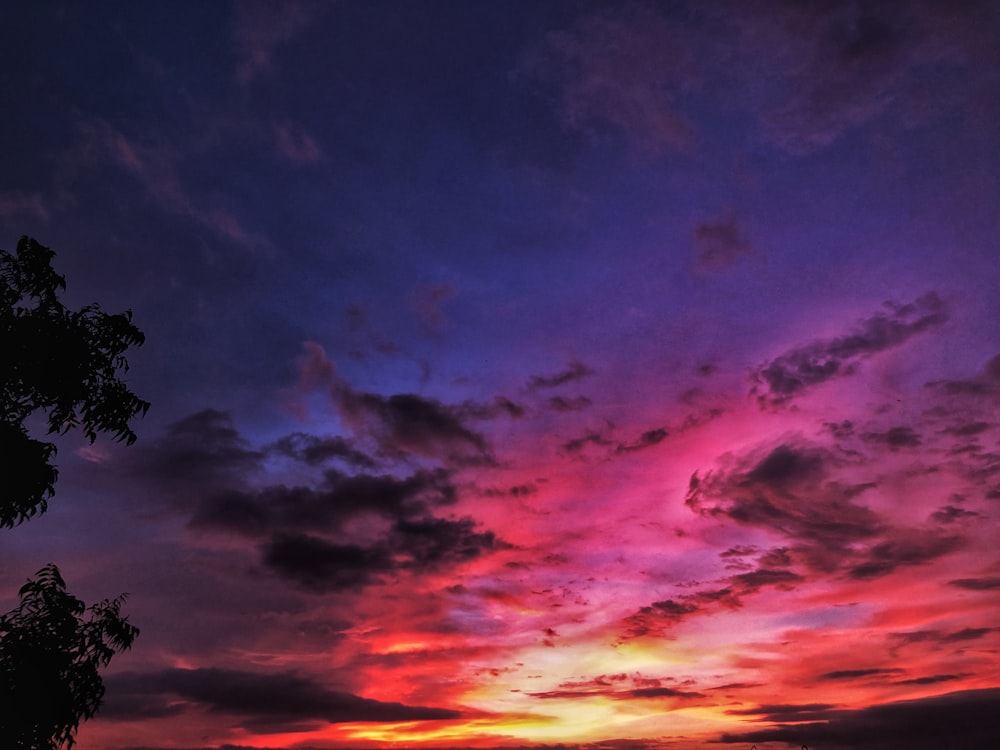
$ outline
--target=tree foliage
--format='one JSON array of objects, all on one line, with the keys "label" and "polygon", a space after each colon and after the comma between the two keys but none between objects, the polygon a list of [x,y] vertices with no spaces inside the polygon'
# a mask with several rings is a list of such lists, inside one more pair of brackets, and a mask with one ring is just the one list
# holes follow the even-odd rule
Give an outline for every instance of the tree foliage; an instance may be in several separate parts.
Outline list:
[{"label": "tree foliage", "polygon": [[72,745],[80,720],[92,718],[100,705],[105,690],[98,669],[107,665],[114,653],[129,649],[139,632],[119,611],[126,596],[104,601],[87,609],[82,601],[66,592],[66,586],[56,566],[50,564],[44,567],[19,590],[20,605],[0,618],[0,747],[45,750]]},{"label": "tree foliage", "polygon": [[[53,251],[30,238],[22,237],[14,255],[0,249],[0,518],[0,527],[12,527],[45,510],[59,473],[53,463],[56,444],[32,438],[27,427],[42,422],[51,436],[79,428],[92,443],[99,433],[110,433],[115,439],[131,444],[137,437],[128,424],[133,417],[146,412],[150,405],[132,393],[118,375],[127,371],[126,349],[143,344],[144,336],[131,322],[131,313],[107,314],[94,303],[74,312],[61,303],[58,294],[66,289],[65,279],[52,268]],[[80,721],[94,717],[105,691],[98,669],[107,666],[114,654],[130,648],[139,631],[120,614],[125,595],[88,607],[69,593],[57,567],[49,563],[20,589],[20,605],[0,618],[0,749],[49,750],[72,745]]]},{"label": "tree foliage", "polygon": [[45,511],[59,473],[52,462],[57,446],[31,437],[24,423],[36,412],[43,413],[49,434],[61,434],[78,427],[92,443],[100,432],[110,434],[117,440],[131,444],[137,437],[128,424],[133,417],[147,412],[149,403],[137,397],[118,376],[127,371],[126,349],[143,344],[145,335],[131,322],[131,311],[108,315],[95,303],[73,312],[59,301],[59,293],[66,289],[65,279],[51,267],[54,252],[29,237],[21,237],[14,255],[0,249],[0,391],[0,456],[6,465],[0,493],[0,527],[11,527]]}]

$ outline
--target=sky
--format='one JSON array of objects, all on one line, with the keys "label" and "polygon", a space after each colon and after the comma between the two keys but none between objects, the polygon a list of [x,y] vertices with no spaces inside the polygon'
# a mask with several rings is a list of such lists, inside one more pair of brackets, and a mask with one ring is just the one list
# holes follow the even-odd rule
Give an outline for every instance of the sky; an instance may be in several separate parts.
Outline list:
[{"label": "sky", "polygon": [[987,746],[1000,732],[1000,147],[1000,7],[994,2],[420,0],[43,2],[2,5],[0,248],[27,234],[55,250],[67,305],[131,311],[147,342],[129,355],[128,385],[152,405],[132,446],[70,434],[59,440],[57,490],[46,514],[0,533],[0,612],[16,606],[18,587],[47,562],[58,564],[72,593],[90,603],[128,592],[124,610],[142,634],[105,672],[105,705],[78,733],[78,750],[245,748],[799,748],[826,750]]}]

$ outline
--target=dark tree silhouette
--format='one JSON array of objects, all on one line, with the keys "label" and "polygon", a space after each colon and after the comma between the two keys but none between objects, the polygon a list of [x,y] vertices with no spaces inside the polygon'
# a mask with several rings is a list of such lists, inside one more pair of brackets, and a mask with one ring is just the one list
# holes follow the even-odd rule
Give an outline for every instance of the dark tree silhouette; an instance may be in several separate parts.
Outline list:
[{"label": "dark tree silhouette", "polygon": [[131,311],[113,315],[104,312],[94,303],[74,312],[66,308],[57,297],[66,286],[65,279],[51,268],[54,252],[30,238],[21,237],[14,255],[0,249],[0,396],[0,458],[3,462],[3,483],[0,487],[0,527],[12,527],[47,509],[47,501],[53,494],[58,472],[52,461],[57,448],[53,443],[32,439],[24,423],[34,412],[44,413],[49,434],[61,434],[78,427],[92,443],[99,432],[112,434],[115,439],[131,444],[137,437],[128,424],[133,417],[147,412],[150,404],[134,395],[117,376],[129,368],[123,352],[144,342],[143,333],[131,323]]},{"label": "dark tree silhouette", "polygon": [[114,653],[130,648],[139,630],[119,614],[125,595],[113,600],[106,600],[87,609],[82,601],[66,592],[64,582],[57,568],[50,564],[43,568],[21,588],[19,606],[0,618],[0,747],[45,750],[72,745],[80,720],[93,718],[105,691],[97,668],[107,666]]},{"label": "dark tree silhouette", "polygon": [[[61,434],[78,427],[92,443],[100,431],[130,445],[137,437],[128,424],[137,414],[145,414],[149,406],[118,379],[118,373],[127,371],[126,349],[143,344],[144,336],[131,322],[131,312],[109,315],[93,304],[72,312],[57,299],[65,288],[65,279],[51,268],[54,253],[31,238],[21,237],[14,255],[0,249],[0,527],[10,528],[46,510],[59,474],[53,462],[56,444],[31,438],[26,424],[45,423],[48,434]],[[72,745],[80,721],[94,717],[105,691],[98,669],[107,666],[114,653],[130,648],[139,631],[120,612],[125,596],[89,607],[68,592],[57,567],[49,563],[20,589],[20,605],[0,618],[0,749],[49,750]]]}]

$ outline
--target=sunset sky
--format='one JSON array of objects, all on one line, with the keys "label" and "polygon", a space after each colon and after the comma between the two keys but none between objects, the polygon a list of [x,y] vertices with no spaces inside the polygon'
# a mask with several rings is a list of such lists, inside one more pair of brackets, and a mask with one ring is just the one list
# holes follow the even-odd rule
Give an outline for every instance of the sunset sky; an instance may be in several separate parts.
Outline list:
[{"label": "sunset sky", "polygon": [[58,489],[46,515],[0,533],[0,612],[14,607],[19,586],[49,561],[87,604],[128,591],[127,613],[142,635],[105,673],[106,704],[79,732],[77,750],[245,748],[507,747],[819,749],[987,747],[1000,735],[1000,12],[997,2],[450,0],[347,0],[324,2],[136,1],[6,3],[1,8],[0,246],[11,252],[23,234],[55,249],[68,305],[132,311],[147,343],[130,355],[129,385],[152,404],[133,447],[71,434],[60,441]]}]

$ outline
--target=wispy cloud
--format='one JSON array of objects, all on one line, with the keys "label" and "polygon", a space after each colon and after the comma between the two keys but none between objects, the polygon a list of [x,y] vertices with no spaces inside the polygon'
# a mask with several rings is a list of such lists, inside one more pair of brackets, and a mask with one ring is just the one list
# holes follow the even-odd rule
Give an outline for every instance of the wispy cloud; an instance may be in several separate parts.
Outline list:
[{"label": "wispy cloud", "polygon": [[729,215],[700,223],[694,228],[693,235],[696,252],[695,266],[698,271],[705,273],[720,271],[735,265],[742,257],[752,253],[753,248],[734,215]]},{"label": "wispy cloud", "polygon": [[291,162],[298,164],[313,164],[323,161],[324,154],[315,138],[290,124],[281,124],[274,127],[275,144],[279,153]]},{"label": "wispy cloud", "polygon": [[[828,146],[846,133],[888,114],[912,127],[940,115],[943,108],[928,106],[929,97],[949,101],[951,106],[969,107],[971,115],[990,80],[995,80],[995,66],[978,64],[988,55],[989,3],[973,1],[958,9],[931,3],[892,3],[859,7],[835,4],[802,4],[769,1],[729,6],[728,19],[740,40],[740,54],[764,66],[769,75],[758,84],[762,131],[772,142],[791,153],[804,154]],[[960,88],[965,96],[926,71],[963,70],[968,76]],[[777,101],[765,82],[780,82],[782,95]]]},{"label": "wispy cloud", "polygon": [[467,425],[465,420],[492,418],[501,414],[513,417],[521,416],[521,407],[504,397],[498,397],[490,404],[465,403],[457,405],[446,404],[436,399],[410,393],[393,394],[388,396],[357,390],[337,374],[335,365],[327,358],[322,346],[313,342],[306,342],[299,363],[300,372],[296,388],[287,392],[294,409],[301,411],[301,397],[311,391],[325,389],[344,425],[358,438],[371,440],[384,457],[400,459],[415,456],[444,461],[456,465],[493,465],[496,461],[487,438]]},{"label": "wispy cloud", "polygon": [[47,219],[49,215],[43,196],[39,193],[26,193],[19,191],[12,191],[8,192],[0,192],[0,217],[11,218],[26,216],[41,219]]},{"label": "wispy cloud", "polygon": [[[1000,398],[1000,354],[990,359],[976,375],[968,379],[956,380],[941,380],[929,382],[928,387],[946,394],[956,396]],[[977,434],[983,431],[988,427],[988,423],[977,421],[962,427],[962,434]]]},{"label": "wispy cloud", "polygon": [[313,21],[322,9],[322,5],[317,3],[285,3],[274,0],[250,0],[236,5],[237,15],[232,34],[233,40],[239,59],[236,71],[237,80],[242,83],[249,83],[259,76],[273,71],[275,57],[281,47],[289,43]]},{"label": "wispy cloud", "polygon": [[694,139],[694,126],[675,103],[685,92],[699,85],[701,77],[691,53],[690,29],[685,29],[649,5],[621,6],[616,13],[600,11],[581,17],[566,29],[550,32],[543,43],[526,58],[523,70],[554,86],[560,103],[560,113],[566,127],[596,137],[608,129],[625,135],[638,150],[654,154],[688,148]]},{"label": "wispy cloud", "polygon": [[142,141],[128,135],[111,122],[95,116],[85,116],[80,120],[80,129],[83,142],[69,159],[78,163],[76,169],[82,169],[86,163],[110,165],[123,170],[134,178],[158,207],[172,215],[186,217],[199,225],[212,231],[216,236],[255,250],[268,249],[272,246],[262,234],[252,230],[231,210],[216,200],[205,201],[183,180],[181,166],[185,158],[180,146],[155,138]]},{"label": "wispy cloud", "polygon": [[549,375],[532,375],[528,384],[530,389],[553,388],[581,380],[593,374],[593,370],[583,363],[579,361],[572,361],[565,370]]},{"label": "wispy cloud", "polygon": [[946,304],[935,292],[930,292],[907,304],[885,303],[886,310],[861,321],[855,331],[832,339],[825,339],[798,346],[759,366],[751,375],[755,384],[753,392],[762,406],[779,406],[787,403],[829,380],[853,374],[863,361],[881,352],[901,346],[912,337],[939,327],[948,320],[948,310]]}]

